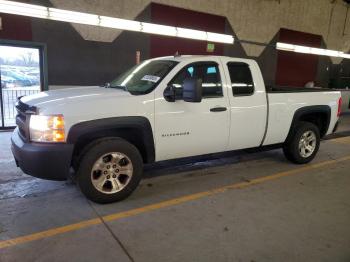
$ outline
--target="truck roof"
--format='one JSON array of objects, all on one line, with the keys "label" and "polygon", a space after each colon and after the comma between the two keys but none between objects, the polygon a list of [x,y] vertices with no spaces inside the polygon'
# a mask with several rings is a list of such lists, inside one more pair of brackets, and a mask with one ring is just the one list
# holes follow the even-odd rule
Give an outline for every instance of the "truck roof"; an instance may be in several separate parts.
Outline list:
[{"label": "truck roof", "polygon": [[[167,56],[155,58],[153,59],[157,60],[170,60],[180,62],[191,60],[198,58],[227,58],[231,59],[235,57],[223,56],[203,55],[176,55],[174,56]],[[252,59],[250,59],[236,58],[239,59],[241,61],[252,61]]]}]

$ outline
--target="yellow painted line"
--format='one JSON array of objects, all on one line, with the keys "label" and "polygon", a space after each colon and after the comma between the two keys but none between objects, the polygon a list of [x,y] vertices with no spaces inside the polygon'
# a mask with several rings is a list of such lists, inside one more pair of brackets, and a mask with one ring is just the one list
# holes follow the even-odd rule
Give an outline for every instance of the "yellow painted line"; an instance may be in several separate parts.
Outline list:
[{"label": "yellow painted line", "polygon": [[77,223],[51,229],[7,240],[0,241],[0,249],[38,240],[73,231],[92,226],[101,224],[104,222],[114,221],[120,219],[125,218],[152,211],[180,204],[225,192],[226,191],[232,189],[239,189],[277,179],[323,167],[341,162],[350,160],[350,156],[346,156],[335,160],[331,160],[313,164],[310,164],[303,167],[258,178],[243,182],[233,184],[221,187],[206,191],[184,196],[153,204],[109,215],[103,216],[100,220],[100,218],[82,221]]},{"label": "yellow painted line", "polygon": [[90,226],[100,224],[102,223],[102,219],[97,218],[95,219],[94,219],[82,221],[78,223],[60,227],[54,228],[44,231],[43,231],[28,235],[3,241],[0,242],[0,249],[7,247],[14,246],[19,244],[33,241],[53,236],[64,233],[73,231]]},{"label": "yellow painted line", "polygon": [[344,144],[350,145],[350,137],[341,137],[343,138],[338,138],[330,140],[333,142]]}]

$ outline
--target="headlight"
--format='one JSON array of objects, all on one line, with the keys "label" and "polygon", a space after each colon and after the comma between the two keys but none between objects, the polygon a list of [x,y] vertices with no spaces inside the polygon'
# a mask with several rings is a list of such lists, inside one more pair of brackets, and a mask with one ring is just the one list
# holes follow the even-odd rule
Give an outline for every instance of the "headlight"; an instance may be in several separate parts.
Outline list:
[{"label": "headlight", "polygon": [[31,141],[36,142],[65,142],[65,138],[64,119],[63,115],[54,115],[50,116],[38,115],[31,115],[30,120],[30,137]]}]

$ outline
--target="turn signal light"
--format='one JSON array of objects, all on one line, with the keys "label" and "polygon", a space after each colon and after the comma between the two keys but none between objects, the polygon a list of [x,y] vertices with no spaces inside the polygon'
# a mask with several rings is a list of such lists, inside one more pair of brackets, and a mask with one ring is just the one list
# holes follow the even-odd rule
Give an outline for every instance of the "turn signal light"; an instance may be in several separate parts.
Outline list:
[{"label": "turn signal light", "polygon": [[64,130],[57,130],[53,131],[53,142],[65,142],[65,134]]},{"label": "turn signal light", "polygon": [[64,129],[64,120],[63,116],[59,115],[60,116],[54,116],[53,119],[53,129]]}]

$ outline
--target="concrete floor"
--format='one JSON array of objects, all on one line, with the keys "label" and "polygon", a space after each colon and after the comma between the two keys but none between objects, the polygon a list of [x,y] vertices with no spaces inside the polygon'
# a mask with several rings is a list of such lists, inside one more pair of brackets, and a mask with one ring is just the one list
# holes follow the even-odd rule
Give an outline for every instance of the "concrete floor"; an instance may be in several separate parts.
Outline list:
[{"label": "concrete floor", "polygon": [[[72,182],[55,182],[36,179],[23,174],[16,168],[9,149],[10,133],[0,133],[0,261],[158,261],[344,261],[350,261],[350,175],[350,137],[339,138],[323,141],[318,155],[311,165],[299,166],[287,162],[280,150],[256,153],[232,153],[208,159],[197,158],[194,164],[187,160],[164,163],[147,167],[145,171],[145,178],[135,193],[123,202],[107,205],[98,205],[86,200]],[[350,128],[350,118],[345,118],[340,130],[345,134]],[[244,183],[244,187],[226,186]],[[226,190],[213,190],[222,187]]]}]

